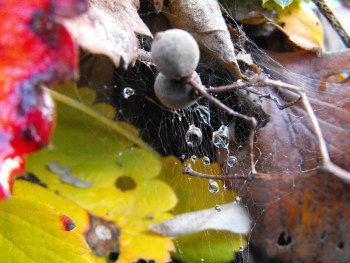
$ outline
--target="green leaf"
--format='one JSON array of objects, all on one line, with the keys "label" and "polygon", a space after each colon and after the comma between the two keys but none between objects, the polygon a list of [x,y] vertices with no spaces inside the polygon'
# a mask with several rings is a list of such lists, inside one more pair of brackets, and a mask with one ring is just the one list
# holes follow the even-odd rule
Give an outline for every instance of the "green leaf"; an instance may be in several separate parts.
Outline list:
[{"label": "green leaf", "polygon": [[[58,116],[57,125],[52,138],[51,146],[27,157],[27,170],[35,174],[42,182],[47,184],[49,189],[57,192],[93,214],[117,225],[121,233],[119,238],[120,250],[118,262],[133,262],[140,258],[153,259],[157,262],[165,262],[171,259],[169,251],[175,248],[170,238],[156,235],[148,230],[148,224],[161,222],[171,217],[168,211],[176,205],[177,199],[173,191],[168,184],[156,178],[161,170],[161,163],[159,154],[152,149],[138,137],[135,131],[126,125],[111,120],[98,113],[93,103],[94,97],[86,87],[82,90],[67,84],[64,88],[55,89],[70,95],[71,97],[54,91],[50,91],[56,102]],[[65,183],[60,180],[60,175],[49,169],[48,165],[56,160],[60,168],[70,170],[70,174],[82,181],[93,182],[92,186],[85,188],[79,188],[71,184]]]},{"label": "green leaf", "polygon": [[64,215],[54,210],[53,208],[38,202],[25,200],[16,198],[0,202],[0,257],[2,263],[19,263],[26,262],[31,263],[38,262],[65,263],[86,263],[90,262],[86,254],[89,249],[82,236],[73,231],[69,232],[65,230]]}]

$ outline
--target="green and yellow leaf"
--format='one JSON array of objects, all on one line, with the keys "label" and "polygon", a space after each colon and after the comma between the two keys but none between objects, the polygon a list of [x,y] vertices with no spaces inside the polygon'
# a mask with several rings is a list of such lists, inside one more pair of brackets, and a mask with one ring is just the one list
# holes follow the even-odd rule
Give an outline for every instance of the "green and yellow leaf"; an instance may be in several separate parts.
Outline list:
[{"label": "green and yellow leaf", "polygon": [[29,200],[13,197],[11,199],[0,202],[0,257],[2,263],[42,262],[73,263],[86,263],[91,262],[87,255],[89,248],[82,236],[75,232],[65,230],[65,220],[66,216],[56,211],[51,207],[35,200]]},{"label": "green and yellow leaf", "polygon": [[[48,185],[48,189],[54,192],[58,191],[60,195],[70,200],[80,207],[101,218],[115,223],[120,229],[120,255],[117,262],[133,262],[140,258],[153,259],[157,262],[166,262],[170,260],[169,251],[174,249],[171,239],[157,235],[148,230],[148,224],[160,222],[171,217],[168,211],[176,205],[177,199],[173,191],[167,183],[156,178],[161,170],[160,156],[125,126],[110,120],[95,111],[92,102],[94,98],[90,91],[85,88],[81,92],[74,87],[65,89],[73,99],[62,94],[52,92],[57,104],[58,119],[56,128],[52,138],[51,146],[28,157],[27,162],[27,170],[35,174],[40,180]],[[59,176],[49,169],[47,165],[56,160],[60,167],[70,168],[71,175],[83,181],[93,182],[93,185],[87,188],[81,188],[62,182]],[[95,257],[95,262],[100,262],[99,258]]]}]

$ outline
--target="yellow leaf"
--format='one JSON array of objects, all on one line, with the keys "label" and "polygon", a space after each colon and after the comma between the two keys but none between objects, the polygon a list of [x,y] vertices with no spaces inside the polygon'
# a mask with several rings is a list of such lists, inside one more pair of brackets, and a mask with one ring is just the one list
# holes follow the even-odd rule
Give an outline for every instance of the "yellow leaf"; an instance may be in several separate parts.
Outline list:
[{"label": "yellow leaf", "polygon": [[[211,193],[208,189],[209,180],[182,174],[183,166],[191,162],[193,170],[203,173],[215,175],[221,175],[222,171],[217,163],[213,163],[209,165],[205,165],[201,159],[197,159],[194,163],[192,160],[187,160],[183,163],[175,157],[171,156],[163,159],[163,169],[161,173],[160,179],[162,179],[171,185],[177,195],[179,200],[173,212],[176,215],[200,210],[209,208],[213,208],[217,205],[222,205],[234,201],[237,196],[237,194],[231,190],[225,188],[222,181],[216,181],[220,190],[216,193]],[[206,262],[228,262],[232,260],[234,256],[233,251],[238,251],[247,244],[246,236],[223,231],[218,231],[209,230],[194,234],[177,237],[175,241],[177,252],[174,256],[186,262],[202,262],[202,258]]]},{"label": "yellow leaf", "polygon": [[318,52],[322,51],[324,36],[323,29],[321,24],[315,13],[310,9],[304,5],[300,3],[294,3],[287,8],[286,9],[278,8],[278,17],[274,20],[278,23],[274,23],[277,27],[289,37],[289,39],[297,45],[307,50],[312,50]]},{"label": "yellow leaf", "polygon": [[86,255],[90,250],[81,235],[73,231],[66,231],[63,219],[63,215],[46,205],[35,201],[31,201],[15,198],[0,202],[0,258],[2,263],[42,262],[59,263],[78,263],[91,262]]},{"label": "yellow leaf", "polygon": [[[157,262],[166,262],[170,260],[169,251],[174,249],[171,239],[157,235],[148,230],[148,224],[160,222],[172,216],[167,212],[176,205],[177,199],[171,187],[163,181],[156,179],[161,169],[160,155],[138,138],[133,130],[131,133],[129,127],[107,120],[95,111],[91,113],[89,108],[79,102],[92,103],[94,98],[88,89],[78,89],[69,94],[75,99],[73,103],[62,94],[53,97],[61,99],[57,103],[58,120],[56,129],[53,135],[50,147],[29,156],[27,160],[27,170],[35,174],[52,191],[58,191],[63,196],[89,212],[103,219],[114,223],[120,230],[119,242],[120,246],[120,254],[117,262],[131,262],[136,261],[140,258],[153,259]],[[87,188],[79,188],[61,181],[60,176],[53,171],[49,170],[47,164],[57,160],[59,167],[70,169],[70,174],[80,180],[94,183]],[[100,262],[99,258],[93,257],[94,262]]]},{"label": "yellow leaf", "polygon": [[73,202],[39,185],[35,184],[22,180],[15,180],[12,191],[13,197],[35,202],[39,202],[44,203],[54,208],[58,211],[70,217],[76,225],[74,231],[84,235],[88,231],[90,219],[89,218],[89,214],[82,208]]}]

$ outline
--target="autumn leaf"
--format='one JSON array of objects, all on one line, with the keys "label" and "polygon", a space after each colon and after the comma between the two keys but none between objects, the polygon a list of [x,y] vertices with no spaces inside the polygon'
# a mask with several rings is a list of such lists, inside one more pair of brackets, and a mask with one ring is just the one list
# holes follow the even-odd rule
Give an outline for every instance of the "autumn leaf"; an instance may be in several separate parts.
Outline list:
[{"label": "autumn leaf", "polygon": [[316,15],[311,9],[300,3],[296,3],[283,10],[281,9],[277,9],[278,17],[271,21],[274,25],[287,35],[292,42],[301,47],[307,50],[313,50],[311,51],[322,52],[324,37],[322,25]]},{"label": "autumn leaf", "polygon": [[[76,97],[80,102],[55,92],[54,97],[60,99],[57,102],[58,122],[51,142],[52,146],[28,157],[27,170],[33,173],[53,191],[58,191],[62,196],[67,198],[96,216],[114,223],[120,230],[120,254],[117,262],[132,262],[140,258],[147,259],[153,259],[157,262],[167,262],[170,258],[169,251],[173,249],[173,242],[168,238],[153,234],[148,229],[148,224],[162,221],[171,217],[168,211],[175,206],[177,199],[172,190],[165,182],[156,178],[160,171],[161,165],[158,154],[136,136],[123,126],[104,117],[81,102],[91,101],[85,87],[82,93],[75,89]],[[56,160],[61,168],[70,168],[71,175],[83,181],[94,182],[87,188],[80,188],[60,181],[60,176],[51,171],[46,165]]]},{"label": "autumn leaf", "polygon": [[64,21],[64,24],[80,46],[93,53],[104,54],[110,57],[118,67],[122,58],[124,63],[125,68],[131,63],[136,61],[138,54],[138,42],[135,33],[152,36],[148,28],[143,22],[139,16],[133,2],[120,0],[113,1],[95,0],[89,0],[89,11],[74,19]]},{"label": "autumn leaf", "polygon": [[84,0],[80,0],[73,2],[69,0],[61,1],[52,1],[48,0],[40,1],[25,0],[20,2],[6,1],[0,1],[0,15],[3,21],[0,25],[0,109],[0,198],[9,195],[12,181],[12,176],[23,171],[24,164],[23,155],[30,153],[48,144],[54,123],[54,111],[52,101],[45,91],[41,90],[40,83],[59,83],[75,76],[77,65],[78,51],[69,34],[59,21],[78,15],[85,11],[86,6]]},{"label": "autumn leaf", "polygon": [[[347,261],[348,255],[344,246],[344,240],[348,238],[347,226],[333,222],[335,213],[338,218],[349,218],[348,211],[349,203],[346,199],[349,186],[333,176],[325,174],[318,174],[313,177],[302,178],[306,172],[318,168],[320,160],[318,145],[310,119],[301,103],[280,111],[275,104],[264,100],[262,104],[263,110],[271,116],[269,123],[259,130],[254,150],[257,171],[278,175],[294,176],[294,179],[277,180],[255,180],[251,183],[245,184],[232,180],[232,187],[241,187],[242,194],[249,194],[252,214],[257,220],[257,225],[251,239],[252,243],[264,249],[269,257],[273,258],[278,257],[286,261],[292,260],[312,261],[316,260],[315,253],[310,252],[317,248],[318,253],[317,260],[331,261],[335,258]],[[348,124],[350,120],[349,101],[350,86],[327,83],[325,89],[321,80],[311,80],[287,70],[263,54],[259,55],[255,57],[260,65],[275,78],[304,87],[320,124],[332,160],[343,169],[349,170],[350,156],[348,142],[350,138]],[[251,171],[246,157],[249,153],[248,147],[239,150],[233,146],[230,151],[237,156],[238,162],[234,168],[228,167],[226,158],[219,158],[225,173],[230,174],[240,173],[247,174]],[[287,101],[294,98],[292,94],[284,90],[277,91],[267,87],[263,92],[270,93],[281,101]],[[340,243],[339,254],[329,253],[332,249],[336,248]],[[344,57],[348,52],[341,53]],[[316,62],[315,69],[319,66]],[[332,228],[337,224],[337,229]]]},{"label": "autumn leaf", "polygon": [[89,216],[88,212],[73,202],[63,197],[55,192],[49,190],[40,185],[29,182],[20,177],[14,182],[12,194],[14,198],[27,200],[32,202],[43,203],[68,216],[69,216],[77,227],[73,230],[82,235],[87,233],[89,226]]},{"label": "autumn leaf", "polygon": [[[269,52],[269,55],[285,67],[294,72],[308,77],[317,79],[326,80],[330,82],[329,77],[332,76],[345,73],[342,79],[346,78],[346,72],[350,71],[350,54],[349,50],[343,50],[336,52],[326,52],[319,56],[311,52],[303,51],[305,52],[299,52],[283,53],[283,55],[279,53],[273,52]],[[341,83],[341,77],[339,80]],[[324,85],[328,85],[325,82]]]},{"label": "autumn leaf", "polygon": [[77,262],[90,262],[87,255],[89,249],[83,238],[75,232],[66,230],[67,224],[71,222],[69,218],[63,214],[57,212],[51,207],[35,201],[16,198],[12,198],[9,200],[5,200],[0,203],[0,253],[1,261],[5,263],[16,262],[64,262],[68,263]]},{"label": "autumn leaf", "polygon": [[[225,188],[222,182],[217,181],[219,193],[211,193],[208,189],[209,180],[189,176],[182,174],[183,166],[188,163],[191,163],[196,171],[205,172],[212,174],[221,174],[221,169],[217,163],[208,165],[204,165],[202,159],[197,159],[195,163],[191,161],[187,161],[183,164],[176,157],[168,157],[163,159],[163,169],[159,177],[169,183],[173,188],[179,199],[179,201],[174,210],[175,215],[211,208],[215,211],[215,206],[220,205],[234,201],[237,194],[231,190]],[[177,252],[173,256],[186,262],[201,262],[201,260],[208,261],[215,259],[216,262],[227,262],[233,259],[234,256],[232,252],[242,250],[247,244],[245,235],[234,234],[227,231],[222,231],[208,230],[193,234],[177,237],[175,241]]]}]

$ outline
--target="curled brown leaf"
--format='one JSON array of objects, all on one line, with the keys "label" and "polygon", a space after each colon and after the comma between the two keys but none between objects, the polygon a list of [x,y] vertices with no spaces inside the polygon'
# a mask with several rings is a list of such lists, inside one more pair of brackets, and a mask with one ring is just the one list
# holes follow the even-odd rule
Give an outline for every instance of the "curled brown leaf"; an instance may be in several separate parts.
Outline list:
[{"label": "curled brown leaf", "polygon": [[130,0],[126,1],[118,0],[111,1],[99,0],[90,0],[88,12],[76,18],[68,20],[64,20],[63,23],[70,32],[81,47],[93,53],[103,54],[109,56],[118,67],[122,58],[126,67],[136,61],[138,53],[138,42],[135,33],[152,36],[151,32],[138,15],[134,2]]}]

